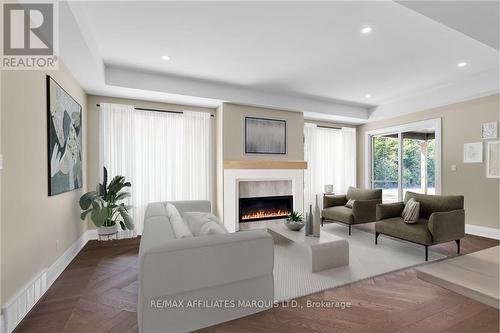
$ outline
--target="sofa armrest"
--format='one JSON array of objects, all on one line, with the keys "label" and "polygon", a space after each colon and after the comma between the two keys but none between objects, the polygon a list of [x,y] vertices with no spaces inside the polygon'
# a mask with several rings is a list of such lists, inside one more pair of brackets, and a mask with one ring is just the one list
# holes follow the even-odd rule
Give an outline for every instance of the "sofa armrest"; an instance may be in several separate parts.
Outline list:
[{"label": "sofa armrest", "polygon": [[376,219],[377,221],[390,218],[401,216],[402,213],[404,209],[404,203],[402,202],[398,202],[396,203],[382,204],[378,204],[376,207]]},{"label": "sofa armrest", "polygon": [[170,201],[165,203],[170,203],[175,206],[178,211],[182,215],[186,212],[206,212],[210,213],[211,211],[211,202],[207,200],[189,200],[185,201]]},{"label": "sofa armrest", "polygon": [[352,208],[353,212],[354,219],[354,223],[359,223],[370,222],[375,221],[376,215],[376,206],[381,203],[381,199],[373,199],[371,200],[355,200]]},{"label": "sofa armrest", "polygon": [[173,240],[165,244],[147,249],[139,256],[139,283],[143,296],[147,298],[161,297],[178,294],[189,291],[212,287],[264,276],[273,276],[274,250],[272,237],[265,230],[255,230],[227,234],[177,239]]},{"label": "sofa armrest", "polygon": [[347,199],[346,195],[333,195],[331,196],[324,196],[323,201],[323,209],[324,209],[335,206],[342,206],[346,204],[347,203]]},{"label": "sofa armrest", "polygon": [[428,226],[429,230],[433,237],[433,243],[441,243],[449,241],[456,240],[460,239],[465,236],[465,211],[462,209],[445,212],[438,212],[432,213],[429,219]]}]

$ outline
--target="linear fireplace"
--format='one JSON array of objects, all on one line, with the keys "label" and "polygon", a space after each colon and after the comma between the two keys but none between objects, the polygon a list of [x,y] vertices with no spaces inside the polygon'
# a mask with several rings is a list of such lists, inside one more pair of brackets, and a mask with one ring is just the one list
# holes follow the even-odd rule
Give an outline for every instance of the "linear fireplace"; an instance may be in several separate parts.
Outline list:
[{"label": "linear fireplace", "polygon": [[285,195],[283,196],[253,197],[249,198],[239,198],[239,222],[247,222],[263,220],[280,219],[289,216],[293,210],[293,195]]},{"label": "linear fireplace", "polygon": [[[303,213],[304,191],[304,169],[278,169],[274,168],[268,169],[236,169],[226,168],[224,171],[223,183],[223,222],[229,232],[262,228],[268,223],[280,223],[277,220],[265,221],[269,219],[268,215],[279,215],[282,219],[286,214],[255,214],[258,216],[267,216],[263,221],[243,223],[239,221],[254,221],[245,215],[245,220],[241,219],[241,209],[246,206],[245,200],[239,199],[266,198],[271,197],[288,196],[289,200],[289,205],[287,211],[295,210]],[[244,214],[248,214],[246,210]]]}]

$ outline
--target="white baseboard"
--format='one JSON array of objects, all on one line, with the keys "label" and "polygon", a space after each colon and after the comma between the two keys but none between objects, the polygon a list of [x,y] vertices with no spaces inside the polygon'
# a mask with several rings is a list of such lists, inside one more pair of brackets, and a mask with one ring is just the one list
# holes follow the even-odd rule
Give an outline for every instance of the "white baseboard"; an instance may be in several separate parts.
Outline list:
[{"label": "white baseboard", "polygon": [[500,229],[491,228],[487,227],[480,226],[468,224],[466,224],[465,227],[465,233],[478,236],[500,240]]},{"label": "white baseboard", "polygon": [[33,280],[29,283],[14,297],[2,308],[0,323],[0,333],[11,333],[45,293],[81,250],[90,239],[89,236],[94,236],[89,232],[93,230],[88,230],[68,249],[47,269],[43,271]]},{"label": "white baseboard", "polygon": [[47,289],[52,285],[59,276],[66,268],[77,255],[86,244],[89,240],[88,235],[88,230],[71,246],[66,250],[62,256],[58,258],[58,259],[55,263],[51,265],[47,272]]},{"label": "white baseboard", "polygon": [[89,229],[88,231],[87,229],[88,240],[97,240],[98,238],[97,229]]}]

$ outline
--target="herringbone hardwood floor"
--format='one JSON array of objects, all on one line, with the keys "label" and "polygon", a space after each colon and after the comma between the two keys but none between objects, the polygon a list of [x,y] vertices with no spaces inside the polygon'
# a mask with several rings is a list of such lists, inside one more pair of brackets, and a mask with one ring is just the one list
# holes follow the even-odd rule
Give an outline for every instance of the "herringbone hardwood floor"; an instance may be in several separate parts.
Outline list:
[{"label": "herringbone hardwood floor", "polygon": [[[295,308],[279,307],[257,314],[198,331],[198,333],[247,332],[396,332],[400,333],[421,332],[492,332],[499,333],[499,311],[475,301],[418,279],[413,269],[408,269],[303,297],[297,300],[299,307]],[[57,280],[42,299],[16,329],[15,333],[40,332],[57,333],[90,332],[94,333],[107,332],[127,333],[138,332],[136,314],[137,292],[137,258],[139,239],[105,242],[90,241]],[[466,254],[497,245],[498,241],[466,235],[462,242],[462,253]],[[306,308],[307,301],[335,300],[352,302],[352,307],[344,309]],[[454,256],[454,242],[433,247],[433,250]],[[371,230],[372,226],[364,226],[365,229]]]}]

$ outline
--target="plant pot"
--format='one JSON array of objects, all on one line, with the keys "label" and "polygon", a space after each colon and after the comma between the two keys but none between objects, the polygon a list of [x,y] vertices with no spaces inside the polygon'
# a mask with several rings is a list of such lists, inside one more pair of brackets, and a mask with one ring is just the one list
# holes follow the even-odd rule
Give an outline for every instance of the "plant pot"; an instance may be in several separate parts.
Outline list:
[{"label": "plant pot", "polygon": [[285,221],[285,224],[290,230],[295,231],[300,231],[304,226],[305,225],[304,222],[297,222],[289,221]]},{"label": "plant pot", "polygon": [[97,232],[99,236],[109,236],[117,233],[118,231],[118,225],[116,224],[112,226],[102,227],[97,228]]}]

